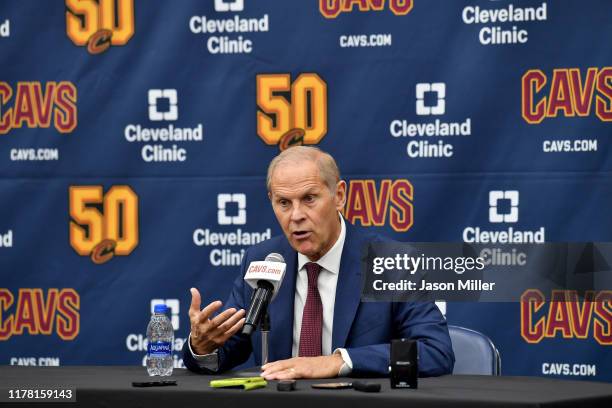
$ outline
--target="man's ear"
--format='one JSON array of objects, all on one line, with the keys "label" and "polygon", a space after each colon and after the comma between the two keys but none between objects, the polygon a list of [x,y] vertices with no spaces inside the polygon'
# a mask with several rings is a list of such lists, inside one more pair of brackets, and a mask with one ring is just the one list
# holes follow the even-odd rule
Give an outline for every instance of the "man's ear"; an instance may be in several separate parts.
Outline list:
[{"label": "man's ear", "polygon": [[272,200],[272,195],[270,191],[268,191],[268,196],[269,200]]},{"label": "man's ear", "polygon": [[340,180],[336,185],[335,200],[336,207],[338,211],[343,211],[346,202],[346,198],[347,186],[345,181],[344,180]]}]

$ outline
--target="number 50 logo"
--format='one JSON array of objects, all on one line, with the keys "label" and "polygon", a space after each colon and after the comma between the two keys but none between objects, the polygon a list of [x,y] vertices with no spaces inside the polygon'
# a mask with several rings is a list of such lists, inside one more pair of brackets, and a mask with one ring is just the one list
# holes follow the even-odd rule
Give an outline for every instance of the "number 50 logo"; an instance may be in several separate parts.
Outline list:
[{"label": "number 50 logo", "polygon": [[90,256],[94,263],[99,264],[107,262],[115,255],[125,256],[130,254],[138,244],[138,197],[128,185],[112,186],[105,195],[102,186],[70,186],[69,191],[70,217],[70,244],[79,255]]},{"label": "number 50 logo", "polygon": [[74,44],[78,46],[87,45],[87,49],[90,54],[98,54],[104,52],[112,45],[125,45],[131,38],[135,32],[134,15],[134,0],[66,0],[66,28],[67,34]]},{"label": "number 50 logo", "polygon": [[299,75],[292,84],[290,80],[290,74],[261,74],[256,76],[257,86],[257,105],[262,110],[257,112],[257,134],[268,145],[278,144],[281,151],[293,145],[314,144],[318,143],[327,133],[327,85],[316,73],[304,73]]}]

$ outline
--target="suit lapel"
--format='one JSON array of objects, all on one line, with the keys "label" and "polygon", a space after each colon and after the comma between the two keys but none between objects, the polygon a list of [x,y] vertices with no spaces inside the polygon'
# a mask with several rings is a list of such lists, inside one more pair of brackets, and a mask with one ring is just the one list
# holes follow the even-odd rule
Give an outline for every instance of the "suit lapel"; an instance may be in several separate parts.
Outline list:
[{"label": "suit lapel", "polygon": [[334,311],[332,341],[332,351],[338,348],[345,347],[347,337],[355,316],[360,300],[362,280],[360,270],[360,261],[361,243],[358,235],[350,224],[345,221],[346,229],[346,235],[342,255],[336,291]]},{"label": "suit lapel", "polygon": [[[334,310],[332,341],[332,351],[337,348],[345,346],[347,337],[355,317],[360,301],[362,282],[360,268],[361,241],[359,235],[349,223],[345,221],[346,233],[336,291]],[[277,296],[270,305],[269,310],[271,325],[271,331],[269,353],[271,361],[290,358],[292,354],[294,314],[294,302],[297,271],[297,254],[285,240],[282,250],[278,251],[285,257],[287,268],[282,285]]]},{"label": "suit lapel", "polygon": [[292,354],[293,336],[294,308],[294,302],[297,267],[297,254],[287,243],[280,252],[284,257],[287,267],[283,281],[277,296],[272,302],[269,307],[269,312],[271,328],[270,342],[269,349],[270,361],[290,358]]}]

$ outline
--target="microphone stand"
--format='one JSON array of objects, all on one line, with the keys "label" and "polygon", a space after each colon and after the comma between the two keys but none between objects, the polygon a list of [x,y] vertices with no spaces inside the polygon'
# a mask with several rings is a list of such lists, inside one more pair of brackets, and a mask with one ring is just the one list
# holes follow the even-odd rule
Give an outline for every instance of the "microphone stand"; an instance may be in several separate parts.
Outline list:
[{"label": "microphone stand", "polygon": [[262,365],[267,364],[269,359],[269,334],[271,326],[270,325],[270,321],[268,313],[267,308],[266,308],[261,320],[260,325],[262,344],[261,342],[262,360]]},{"label": "microphone stand", "polygon": [[[271,326],[266,303],[264,310],[265,311],[261,318],[259,323],[259,327],[261,331],[261,346],[262,358],[261,365],[266,365],[269,361],[269,334]],[[250,377],[256,377],[260,375],[261,371],[261,366],[259,366],[239,371],[238,370],[237,375],[241,376]]]}]

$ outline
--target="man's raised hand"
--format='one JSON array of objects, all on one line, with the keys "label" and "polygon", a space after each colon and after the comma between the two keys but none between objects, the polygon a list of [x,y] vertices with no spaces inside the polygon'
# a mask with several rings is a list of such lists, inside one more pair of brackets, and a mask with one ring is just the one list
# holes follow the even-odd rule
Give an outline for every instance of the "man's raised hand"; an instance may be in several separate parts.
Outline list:
[{"label": "man's raised hand", "polygon": [[208,354],[220,347],[232,336],[241,329],[245,321],[244,317],[245,313],[244,309],[237,310],[233,308],[228,309],[220,313],[213,317],[214,313],[221,309],[222,305],[222,301],[214,301],[201,310],[201,296],[199,292],[196,288],[191,288],[192,299],[189,311],[189,315],[191,326],[191,346],[194,353],[201,355]]}]

